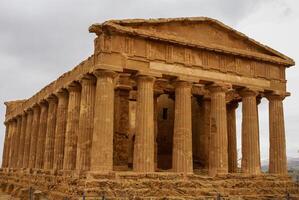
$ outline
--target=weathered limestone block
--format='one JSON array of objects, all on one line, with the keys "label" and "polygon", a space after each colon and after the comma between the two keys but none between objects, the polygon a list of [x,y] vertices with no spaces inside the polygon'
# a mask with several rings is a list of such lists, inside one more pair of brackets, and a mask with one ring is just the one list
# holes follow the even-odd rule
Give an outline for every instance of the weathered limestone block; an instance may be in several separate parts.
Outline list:
[{"label": "weathered limestone block", "polygon": [[115,85],[114,80],[117,74],[115,72],[98,70],[94,72],[97,78],[95,103],[94,124],[92,143],[91,160],[91,170],[105,172],[113,170],[113,133],[114,111],[114,89]]},{"label": "weathered limestone block", "polygon": [[192,146],[192,126],[191,121],[192,123],[191,102],[191,84],[187,82],[181,81],[177,81],[175,84],[175,117],[174,124],[173,147],[173,152],[172,167],[175,172],[192,173],[193,171]]},{"label": "weathered limestone block", "polygon": [[256,100],[257,92],[249,89],[245,89],[239,92],[242,97],[242,161],[241,165],[243,173],[252,174],[260,174],[260,156],[259,141],[258,118],[257,104]]},{"label": "weathered limestone block", "polygon": [[67,88],[69,92],[68,112],[67,115],[67,123],[64,150],[64,158],[63,169],[67,170],[71,170],[75,169],[76,165],[77,142],[77,139],[79,128],[80,104],[81,94],[81,87],[79,83],[74,82]]},{"label": "weathered limestone block", "polygon": [[236,126],[236,110],[238,106],[238,102],[234,101],[233,101],[227,104],[227,125],[228,131],[227,129],[228,135],[228,172],[231,173],[236,173],[237,171],[237,145]]},{"label": "weathered limestone block", "polygon": [[274,174],[287,175],[287,166],[286,149],[285,134],[284,119],[283,102],[282,102],[285,97],[284,95],[280,95],[273,94],[266,96],[269,101],[269,128],[270,148],[269,157],[270,155],[269,164],[269,172]]},{"label": "weathered limestone block", "polygon": [[18,168],[22,168],[23,166],[24,151],[25,143],[26,134],[27,118],[27,114],[24,112],[22,116],[22,121],[21,130],[19,146],[18,153],[19,154],[18,161]]},{"label": "weathered limestone block", "polygon": [[30,149],[29,164],[29,168],[35,168],[36,155],[37,147],[37,143],[39,130],[40,118],[40,107],[39,105],[35,105],[33,108],[33,115],[32,128],[30,144]]},{"label": "weathered limestone block", "polygon": [[33,116],[33,112],[31,109],[27,111],[27,117],[26,134],[24,146],[24,150],[23,163],[23,168],[28,168],[29,166],[29,160],[30,150],[31,138],[32,126]]},{"label": "weathered limestone block", "polygon": [[226,106],[226,102],[225,98],[228,85],[218,84],[213,84],[208,87],[211,97],[211,111],[210,115],[211,125],[211,129],[209,151],[209,175],[213,176],[217,174],[227,173],[228,171],[227,136],[227,125]]},{"label": "weathered limestone block", "polygon": [[46,139],[45,144],[44,163],[44,169],[50,170],[48,169],[53,169],[54,150],[55,130],[56,132],[57,105],[58,101],[56,96],[55,95],[51,95],[47,100],[49,105],[48,112],[47,122]]},{"label": "weathered limestone block", "polygon": [[58,101],[57,109],[56,126],[55,132],[54,151],[53,167],[55,170],[59,170],[63,168],[64,150],[65,138],[67,122],[67,117],[68,101],[69,95],[67,91],[68,90],[62,89],[57,93]]},{"label": "weathered limestone block", "polygon": [[48,105],[47,101],[42,101],[40,104],[41,111],[40,116],[39,125],[39,129],[37,143],[36,160],[35,167],[39,169],[42,169],[44,165],[45,144],[46,142],[47,123],[48,115]]},{"label": "weathered limestone block", "polygon": [[90,75],[84,75],[80,82],[82,87],[81,94],[80,108],[79,125],[79,129],[77,141],[77,145],[76,168],[78,170],[90,170],[91,149],[91,145],[94,121],[94,113],[95,91],[95,86],[96,80],[94,76]]},{"label": "weathered limestone block", "polygon": [[153,87],[155,79],[152,77],[140,75],[137,78],[137,94],[136,117],[136,131],[134,149],[133,167],[134,171],[139,172],[152,172],[155,170],[154,157],[154,104],[153,100],[154,98]]}]

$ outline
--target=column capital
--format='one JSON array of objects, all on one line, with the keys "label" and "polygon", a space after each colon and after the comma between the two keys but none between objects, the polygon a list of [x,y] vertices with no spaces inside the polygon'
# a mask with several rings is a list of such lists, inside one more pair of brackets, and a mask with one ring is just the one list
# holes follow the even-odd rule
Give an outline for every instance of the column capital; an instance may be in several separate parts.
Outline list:
[{"label": "column capital", "polygon": [[81,76],[79,81],[81,85],[85,83],[95,84],[96,82],[96,77],[94,75],[90,74],[85,74]]},{"label": "column capital", "polygon": [[27,113],[27,115],[33,114],[33,109],[32,108],[28,108],[23,112]]},{"label": "column capital", "polygon": [[93,72],[93,73],[97,78],[102,77],[109,77],[113,79],[117,77],[116,76],[119,74],[114,71],[108,70],[102,70],[98,69],[94,71]]},{"label": "column capital", "polygon": [[45,99],[41,100],[39,103],[40,107],[48,106],[48,101]]},{"label": "column capital", "polygon": [[32,107],[33,111],[35,111],[39,109],[40,109],[40,105],[37,103],[35,103]]},{"label": "column capital", "polygon": [[228,103],[227,102],[227,106],[232,109],[237,109],[239,104],[239,102],[237,101],[232,101]]},{"label": "column capital", "polygon": [[175,88],[179,88],[184,87],[191,88],[192,87],[192,83],[188,81],[178,80],[174,81],[174,84],[173,84]]},{"label": "column capital", "polygon": [[278,100],[283,101],[287,95],[285,94],[270,93],[269,93],[264,96],[270,101],[274,100]]},{"label": "column capital", "polygon": [[77,82],[75,81],[71,83],[67,86],[66,90],[67,88],[68,92],[80,92],[81,90],[81,85]]},{"label": "column capital", "polygon": [[260,93],[259,92],[257,89],[253,88],[244,88],[238,91],[241,97],[256,96]]},{"label": "column capital", "polygon": [[133,86],[133,84],[131,78],[131,74],[127,73],[119,73],[119,77],[117,81],[116,88],[116,89],[121,90],[132,90]]},{"label": "column capital", "polygon": [[142,81],[153,82],[154,83],[156,79],[155,77],[149,75],[139,74],[139,73],[135,76],[137,80],[138,81]]},{"label": "column capital", "polygon": [[231,90],[231,84],[225,83],[220,83],[216,82],[208,85],[206,85],[206,89],[207,89],[212,93],[223,92],[227,92],[230,88]]},{"label": "column capital", "polygon": [[53,102],[56,103],[58,102],[57,96],[53,94],[49,95],[46,99],[46,101],[49,103]]},{"label": "column capital", "polygon": [[55,95],[59,98],[63,98],[67,96],[68,94],[68,93],[67,89],[63,88],[62,88],[58,90]]}]

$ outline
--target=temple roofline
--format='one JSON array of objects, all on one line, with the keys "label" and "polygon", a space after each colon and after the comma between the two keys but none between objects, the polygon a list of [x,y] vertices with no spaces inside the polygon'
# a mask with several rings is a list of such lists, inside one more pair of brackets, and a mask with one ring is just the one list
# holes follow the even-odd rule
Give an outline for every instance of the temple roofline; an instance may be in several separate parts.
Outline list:
[{"label": "temple roofline", "polygon": [[[148,38],[156,40],[165,41],[191,47],[201,48],[224,53],[238,55],[244,57],[257,58],[255,59],[271,62],[278,63],[284,65],[288,67],[295,65],[295,61],[287,56],[267,46],[262,44],[257,41],[234,29],[215,19],[210,18],[206,17],[187,17],[183,18],[169,18],[147,19],[136,19],[114,20],[109,20],[102,23],[101,24],[97,23],[94,24],[89,27],[89,31],[98,35],[100,35],[105,29],[125,34],[133,35],[141,37]],[[173,35],[163,33],[159,33],[152,31],[135,29],[125,25],[157,24],[173,22],[201,22],[204,21],[213,23],[229,31],[234,33],[241,38],[250,42],[256,45],[261,48],[266,50],[279,57],[280,58],[259,53],[250,52],[248,51],[234,48],[224,47],[219,45],[211,44],[204,44],[203,42],[193,41],[192,42]]]}]

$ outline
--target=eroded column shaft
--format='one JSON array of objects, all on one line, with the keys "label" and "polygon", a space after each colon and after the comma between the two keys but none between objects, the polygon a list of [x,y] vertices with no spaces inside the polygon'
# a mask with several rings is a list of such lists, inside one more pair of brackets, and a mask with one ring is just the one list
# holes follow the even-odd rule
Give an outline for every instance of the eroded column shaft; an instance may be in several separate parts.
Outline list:
[{"label": "eroded column shaft", "polygon": [[213,85],[209,87],[211,96],[211,111],[210,115],[211,131],[210,137],[209,154],[209,175],[213,176],[217,174],[224,174],[228,172],[228,167],[227,134],[227,125],[226,106],[226,102],[225,98],[226,94],[226,87],[217,85]]},{"label": "eroded column shaft", "polygon": [[40,103],[41,110],[40,115],[39,125],[39,129],[37,143],[36,160],[35,167],[39,169],[42,169],[44,164],[44,156],[45,152],[46,136],[47,128],[48,110],[48,104],[46,101],[42,101],[44,102]]},{"label": "eroded column shaft", "polygon": [[53,167],[55,170],[59,170],[63,168],[64,154],[65,135],[66,131],[67,121],[68,98],[68,93],[65,89],[61,90],[57,93],[58,101],[57,109],[56,124],[55,134],[54,149],[54,158]]},{"label": "eroded column shaft", "polygon": [[75,169],[76,165],[76,161],[77,139],[79,128],[80,104],[81,94],[81,86],[77,83],[73,83],[68,87],[69,95],[67,119],[66,136],[65,141],[64,160],[63,169],[67,170],[71,170]]},{"label": "eroded column shaft", "polygon": [[28,168],[29,164],[30,149],[31,139],[32,126],[33,116],[33,112],[32,110],[28,110],[27,113],[27,120],[26,131],[24,147],[23,165],[23,168]]},{"label": "eroded column shaft", "polygon": [[91,171],[100,171],[105,172],[113,170],[113,133],[114,111],[114,79],[117,73],[110,71],[96,71],[95,74],[97,76],[96,93],[95,102],[94,125],[92,142],[91,163]]},{"label": "eroded column shaft", "polygon": [[236,173],[237,171],[237,145],[236,126],[236,109],[238,105],[238,103],[236,102],[232,102],[227,105],[227,121],[228,141],[228,172],[231,173]]},{"label": "eroded column shaft", "polygon": [[95,77],[88,75],[90,76],[84,76],[82,80],[81,81],[81,88],[82,86],[81,95],[80,107],[79,126],[78,139],[77,146],[76,169],[79,170],[88,170],[90,169],[91,147],[92,135],[93,131],[94,115],[95,90]]},{"label": "eroded column shaft", "polygon": [[153,77],[143,76],[137,76],[137,96],[136,119],[136,131],[134,149],[133,169],[137,172],[152,172],[155,170],[154,165],[154,104],[153,100],[154,98],[153,87],[155,79]]},{"label": "eroded column shaft", "polygon": [[192,127],[191,120],[192,122],[191,105],[191,84],[187,82],[180,81],[175,83],[175,117],[174,124],[173,147],[173,152],[172,167],[175,172],[192,173],[193,171],[192,147]]},{"label": "eroded column shaft", "polygon": [[240,93],[242,97],[242,160],[241,165],[243,173],[252,174],[260,174],[260,157],[259,141],[258,118],[258,113],[256,99],[257,92],[249,90],[245,90]]},{"label": "eroded column shaft", "polygon": [[45,145],[44,162],[44,169],[51,170],[49,169],[53,169],[54,149],[54,142],[56,127],[57,107],[57,100],[56,96],[52,95],[48,100],[49,107],[48,110],[47,124],[46,137]]},{"label": "eroded column shaft", "polygon": [[8,157],[7,153],[9,150],[9,123],[7,122],[5,122],[5,128],[6,126],[5,133],[4,146],[3,150],[2,161],[2,168],[6,168],[7,166],[7,161]]},{"label": "eroded column shaft", "polygon": [[38,134],[39,130],[40,116],[40,107],[37,105],[36,104],[33,108],[33,114],[32,129],[31,133],[30,148],[29,164],[29,168],[35,168],[36,155],[37,147]]},{"label": "eroded column shaft", "polygon": [[23,166],[24,153],[25,141],[26,134],[27,118],[27,114],[25,113],[23,113],[22,118],[21,131],[20,135],[20,139],[18,153],[19,157],[18,158],[18,168],[22,168]]},{"label": "eroded column shaft", "polygon": [[269,130],[270,148],[269,157],[270,155],[269,164],[269,173],[279,174],[282,175],[286,175],[287,173],[287,168],[286,149],[285,134],[284,119],[283,102],[284,96],[272,95],[268,97],[267,97],[269,101]]}]

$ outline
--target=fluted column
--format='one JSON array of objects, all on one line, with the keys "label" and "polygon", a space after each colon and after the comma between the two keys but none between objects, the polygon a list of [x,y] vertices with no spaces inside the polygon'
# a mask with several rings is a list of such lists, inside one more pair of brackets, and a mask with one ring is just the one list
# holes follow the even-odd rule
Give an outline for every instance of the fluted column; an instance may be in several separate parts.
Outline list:
[{"label": "fluted column", "polygon": [[35,168],[36,155],[37,147],[37,142],[39,129],[40,115],[40,109],[39,105],[36,104],[33,108],[33,113],[32,130],[31,134],[30,149],[29,164],[29,168]]},{"label": "fluted column", "polygon": [[14,167],[13,164],[14,149],[15,137],[17,127],[17,123],[16,119],[13,119],[11,122],[11,127],[9,135],[10,135],[10,139],[9,143],[10,141],[9,147],[10,145],[8,160],[8,166],[9,168],[13,168]]},{"label": "fluted column", "polygon": [[94,125],[92,142],[91,161],[91,171],[100,171],[105,172],[113,170],[113,141],[114,107],[114,79],[117,75],[115,72],[98,70],[94,72],[97,78],[96,90],[95,105]]},{"label": "fluted column", "polygon": [[266,97],[269,101],[269,134],[270,146],[269,157],[270,155],[269,164],[269,173],[284,175],[287,175],[287,168],[286,147],[285,134],[284,119],[283,102],[282,102],[285,97],[286,96],[282,95],[271,94]]},{"label": "fluted column", "polygon": [[30,147],[32,127],[33,116],[33,112],[32,109],[29,109],[27,112],[27,118],[26,131],[24,147],[23,164],[23,168],[28,168],[29,164]]},{"label": "fluted column", "polygon": [[177,81],[175,84],[175,116],[174,123],[173,146],[173,151],[172,166],[174,171],[176,172],[193,173],[192,147],[192,127],[191,120],[192,122],[191,105],[191,84],[187,82],[181,81]]},{"label": "fluted column", "polygon": [[82,87],[81,94],[80,108],[79,125],[77,148],[76,169],[79,170],[90,170],[91,147],[92,135],[93,131],[94,115],[95,90],[96,80],[94,76],[90,75],[84,75],[80,82]]},{"label": "fluted column", "polygon": [[7,155],[7,151],[9,151],[9,143],[8,145],[9,141],[9,124],[10,123],[6,122],[4,123],[6,128],[5,131],[4,147],[3,148],[2,163],[2,168],[6,168],[7,166],[7,160],[8,156]]},{"label": "fluted column", "polygon": [[68,110],[67,117],[67,123],[65,141],[64,159],[63,168],[65,170],[71,170],[75,169],[76,165],[76,161],[77,139],[79,128],[80,104],[81,94],[81,87],[79,83],[73,82],[75,83],[70,84],[68,88],[69,94]]},{"label": "fluted column", "polygon": [[155,79],[152,77],[140,75],[137,78],[137,96],[136,119],[136,131],[134,149],[133,169],[137,172],[152,172],[155,170],[154,165],[154,105],[153,98],[154,100],[153,87]]},{"label": "fluted column", "polygon": [[43,168],[44,162],[45,145],[46,141],[47,124],[48,112],[48,105],[47,101],[44,100],[39,104],[41,109],[40,115],[39,126],[38,136],[37,143],[36,159],[35,166],[36,168],[41,169]]},{"label": "fluted column", "polygon": [[227,127],[226,104],[226,92],[229,86],[220,84],[213,84],[208,87],[211,97],[211,110],[210,117],[211,129],[209,151],[209,175],[213,176],[217,174],[224,174],[228,172],[228,162],[227,139]]},{"label": "fluted column", "polygon": [[23,166],[24,150],[25,144],[26,132],[27,118],[27,114],[24,112],[22,116],[22,121],[21,128],[20,139],[18,151],[18,162],[17,164],[18,168],[22,168]]},{"label": "fluted column", "polygon": [[113,152],[114,164],[116,165],[123,166],[127,166],[128,164],[129,146],[128,148],[129,143],[127,138],[129,137],[129,125],[130,127],[129,120],[129,93],[131,88],[119,85],[116,90],[115,92],[114,119],[114,144],[118,144],[117,145],[113,145]]},{"label": "fluted column", "polygon": [[236,110],[238,106],[238,102],[234,101],[231,102],[227,104],[227,122],[228,142],[228,172],[231,173],[236,173],[237,171],[237,145],[236,126]]},{"label": "fluted column", "polygon": [[200,137],[202,145],[199,148],[201,162],[203,166],[204,169],[208,169],[209,163],[209,148],[210,134],[211,128],[210,123],[211,103],[211,99],[204,96],[201,101],[200,114],[202,120],[200,120],[200,133],[201,137]]},{"label": "fluted column", "polygon": [[256,100],[257,92],[253,90],[249,89],[244,89],[239,93],[242,97],[242,160],[241,165],[243,173],[251,174],[255,175],[260,173],[260,156],[259,141],[258,118],[258,113]]},{"label": "fluted column", "polygon": [[63,168],[64,154],[64,150],[65,138],[67,122],[68,101],[69,96],[67,90],[63,89],[62,89],[57,93],[58,101],[57,110],[55,135],[54,148],[54,158],[53,167],[55,170],[59,170]]},{"label": "fluted column", "polygon": [[14,142],[12,158],[12,166],[13,168],[17,168],[18,162],[18,152],[20,139],[21,129],[22,122],[22,118],[21,116],[17,116],[16,121],[16,125],[13,138],[14,138]]},{"label": "fluted column", "polygon": [[45,145],[44,162],[44,169],[48,170],[53,169],[54,153],[55,134],[56,130],[57,112],[57,107],[58,101],[56,96],[55,95],[51,95],[47,100],[49,105],[48,110],[47,124],[46,137]]}]

